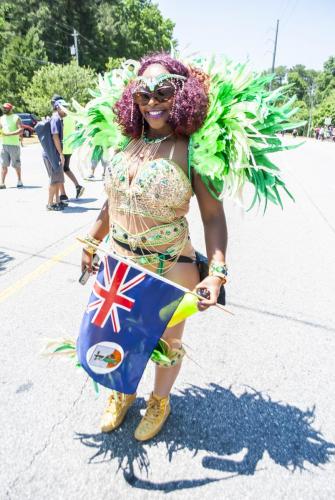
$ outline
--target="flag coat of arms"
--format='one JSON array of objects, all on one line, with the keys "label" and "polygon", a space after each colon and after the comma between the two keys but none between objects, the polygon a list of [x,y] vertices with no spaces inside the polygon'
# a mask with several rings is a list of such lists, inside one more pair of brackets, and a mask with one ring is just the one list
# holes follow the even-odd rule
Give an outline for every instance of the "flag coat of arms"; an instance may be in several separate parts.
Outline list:
[{"label": "flag coat of arms", "polygon": [[156,346],[176,308],[184,295],[185,291],[172,283],[153,274],[139,269],[126,261],[115,258],[108,255],[102,260],[81,325],[79,337],[77,343],[77,350],[79,361],[89,376],[98,383],[111,389],[130,394],[135,392],[144,370],[153,350]]}]

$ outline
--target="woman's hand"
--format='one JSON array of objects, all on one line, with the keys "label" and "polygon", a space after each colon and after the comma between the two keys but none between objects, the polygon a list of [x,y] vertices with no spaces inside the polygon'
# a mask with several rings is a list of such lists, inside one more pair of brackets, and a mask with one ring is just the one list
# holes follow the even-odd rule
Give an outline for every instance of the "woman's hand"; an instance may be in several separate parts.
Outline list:
[{"label": "woman's hand", "polygon": [[[109,231],[109,221],[108,200],[106,200],[102,208],[96,221],[90,230],[89,235],[90,237],[95,239],[99,242],[102,241]],[[82,272],[87,270],[91,273],[96,274],[98,270],[98,265],[92,267],[93,255],[89,252],[83,249],[82,254],[81,264]]]},{"label": "woman's hand", "polygon": [[195,287],[195,291],[201,298],[198,303],[198,309],[201,311],[205,310],[209,307],[216,304],[219,295],[222,282],[221,278],[216,276],[208,276],[203,280]]},{"label": "woman's hand", "polygon": [[96,274],[99,268],[98,264],[92,266],[93,255],[85,250],[83,248],[82,255],[81,268],[83,273],[86,269],[87,270],[92,274]]}]

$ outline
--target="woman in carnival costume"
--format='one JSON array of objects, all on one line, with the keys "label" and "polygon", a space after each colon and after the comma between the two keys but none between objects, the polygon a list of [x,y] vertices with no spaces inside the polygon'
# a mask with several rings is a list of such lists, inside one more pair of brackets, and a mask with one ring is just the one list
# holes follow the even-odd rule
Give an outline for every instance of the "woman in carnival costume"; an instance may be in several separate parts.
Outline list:
[{"label": "woman in carnival costume", "polygon": [[[83,248],[82,268],[92,272],[92,258],[98,244],[108,235],[112,250],[169,279],[199,293],[199,309],[204,310],[217,302],[221,287],[227,280],[226,252],[227,230],[222,201],[223,196],[239,194],[247,181],[256,188],[251,205],[263,198],[266,204],[268,200],[281,205],[278,187],[287,188],[278,176],[278,169],[265,154],[285,149],[275,133],[297,126],[288,122],[292,112],[292,101],[283,103],[283,88],[272,93],[267,90],[268,76],[256,77],[248,73],[243,65],[219,67],[213,62],[196,61],[190,66],[166,54],[155,54],[144,58],[139,64],[133,61],[100,80],[100,93],[84,108],[77,108],[82,118],[82,127],[76,138],[77,145],[89,144],[96,159],[110,149],[117,150],[107,168],[105,182],[107,199],[87,238],[88,244]],[[169,394],[179,373],[184,352],[181,342],[184,326],[183,322],[166,330],[163,337],[169,346],[169,355],[179,362],[170,367],[156,366],[154,386],[147,404],[146,412],[135,432],[135,439],[142,441],[149,440],[161,430],[170,412]],[[191,243],[186,216],[192,194],[196,195],[203,223],[209,268],[209,275],[200,282],[195,251]],[[136,396],[113,392],[101,420],[101,430],[108,433],[121,425]]]}]

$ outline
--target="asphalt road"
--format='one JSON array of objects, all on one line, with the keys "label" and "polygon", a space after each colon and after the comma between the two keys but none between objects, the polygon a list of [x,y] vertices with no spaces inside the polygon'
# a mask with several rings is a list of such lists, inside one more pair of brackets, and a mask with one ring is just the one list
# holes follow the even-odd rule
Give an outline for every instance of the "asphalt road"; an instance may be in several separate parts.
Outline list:
[{"label": "asphalt road", "polygon": [[[38,144],[23,149],[23,178],[26,188],[16,190],[14,173],[10,170],[6,190],[0,192],[0,309],[2,348],[0,353],[1,371],[1,452],[0,470],[1,498],[16,499],[137,499],[184,498],[265,499],[329,499],[335,497],[334,357],[335,347],[334,297],[335,189],[335,144],[310,142],[296,150],[279,154],[278,161],[285,170],[286,181],[297,201],[293,204],[287,197],[284,211],[270,208],[267,214],[245,213],[227,201],[226,208],[230,237],[228,257],[231,281],[228,287],[228,305],[234,317],[215,310],[193,316],[188,322],[185,337],[190,359],[186,360],[172,395],[172,415],[162,433],[146,445],[137,443],[132,436],[151,388],[153,368],[150,363],[139,388],[139,398],[122,428],[109,435],[99,433],[99,419],[105,403],[106,390],[97,398],[88,378],[67,360],[52,360],[39,356],[46,337],[76,336],[90,288],[78,285],[80,250],[74,237],[84,234],[96,216],[104,198],[102,182],[87,182],[83,199],[73,201],[65,213],[49,213],[45,210],[47,181]],[[193,240],[198,249],[203,246],[201,223],[194,205],[190,215]],[[68,185],[68,194],[74,194],[73,186]]]}]

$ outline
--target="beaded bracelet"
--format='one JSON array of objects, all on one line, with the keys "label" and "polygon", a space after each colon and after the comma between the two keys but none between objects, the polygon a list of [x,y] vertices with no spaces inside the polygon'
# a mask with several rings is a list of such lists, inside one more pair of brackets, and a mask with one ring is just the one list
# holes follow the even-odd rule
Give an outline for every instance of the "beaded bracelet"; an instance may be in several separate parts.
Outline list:
[{"label": "beaded bracelet", "polygon": [[86,244],[83,248],[86,252],[92,255],[93,255],[96,253],[97,247],[101,242],[102,241],[95,238],[88,234],[84,238],[87,243]]},{"label": "beaded bracelet", "polygon": [[228,270],[226,264],[221,264],[223,263],[213,260],[212,260],[209,266],[209,276],[213,276],[221,278],[222,282],[223,285],[227,282]]}]

